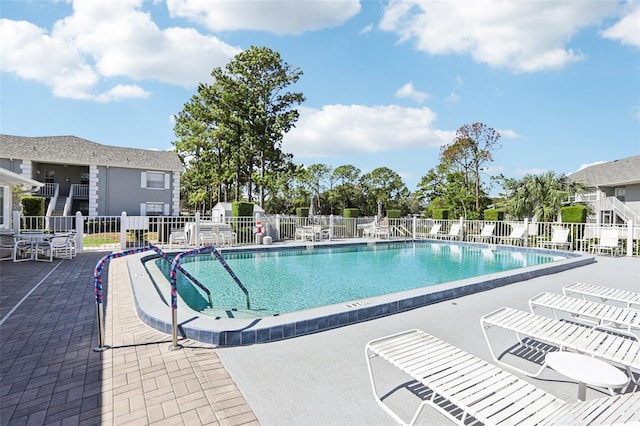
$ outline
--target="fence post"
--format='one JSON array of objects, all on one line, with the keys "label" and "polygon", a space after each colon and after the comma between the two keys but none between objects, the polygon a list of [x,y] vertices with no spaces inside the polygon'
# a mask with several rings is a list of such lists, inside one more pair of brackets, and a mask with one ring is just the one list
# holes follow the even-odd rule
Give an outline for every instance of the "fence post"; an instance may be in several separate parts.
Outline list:
[{"label": "fence post", "polygon": [[200,239],[200,224],[201,216],[199,211],[196,211],[195,216],[195,228],[194,230],[195,234],[194,238],[195,246],[199,247],[201,242]]},{"label": "fence post", "polygon": [[76,241],[76,252],[83,252],[84,227],[84,219],[81,212],[79,210],[75,215],[75,219]]},{"label": "fence post", "polygon": [[276,236],[275,240],[278,241],[280,241],[280,223],[281,219],[279,214],[276,214],[275,230],[276,234],[275,236]]},{"label": "fence post", "polygon": [[525,217],[524,219],[524,223],[523,246],[527,247],[528,245],[529,247],[529,221],[528,217]]},{"label": "fence post", "polygon": [[416,238],[417,234],[417,222],[418,218],[417,214],[415,214],[413,215],[412,226],[412,239],[414,240],[418,239]]},{"label": "fence post", "polygon": [[120,231],[121,235],[120,240],[121,244],[121,250],[125,250],[126,248],[126,243],[127,221],[127,214],[124,210],[121,214]]},{"label": "fence post", "polygon": [[633,256],[633,243],[634,227],[634,223],[631,219],[627,223],[626,255],[627,256]]},{"label": "fence post", "polygon": [[333,239],[334,229],[334,216],[332,213],[329,218],[329,239],[330,241]]}]

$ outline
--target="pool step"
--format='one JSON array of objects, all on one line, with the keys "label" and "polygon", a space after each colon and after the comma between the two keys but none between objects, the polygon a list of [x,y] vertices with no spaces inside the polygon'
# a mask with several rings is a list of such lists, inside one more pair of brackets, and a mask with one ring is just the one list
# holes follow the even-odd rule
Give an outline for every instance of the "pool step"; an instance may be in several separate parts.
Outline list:
[{"label": "pool step", "polygon": [[199,312],[205,315],[214,317],[219,319],[226,318],[259,318],[261,317],[277,315],[277,312],[270,311],[261,309],[250,309],[252,310],[233,308],[216,307],[214,308],[207,308]]}]

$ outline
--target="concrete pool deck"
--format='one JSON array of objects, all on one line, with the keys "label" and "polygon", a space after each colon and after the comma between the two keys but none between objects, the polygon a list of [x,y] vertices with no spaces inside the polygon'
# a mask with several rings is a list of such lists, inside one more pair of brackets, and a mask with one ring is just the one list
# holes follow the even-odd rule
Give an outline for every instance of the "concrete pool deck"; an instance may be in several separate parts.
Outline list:
[{"label": "concrete pool deck", "polygon": [[[0,312],[3,322],[0,326],[0,424],[211,424],[316,425],[393,425],[393,420],[377,406],[372,396],[364,356],[364,346],[368,340],[407,329],[420,328],[483,359],[491,359],[479,325],[481,316],[501,306],[528,309],[527,300],[542,291],[559,292],[564,285],[574,281],[590,282],[640,292],[640,258],[596,256],[596,262],[585,266],[414,309],[410,311],[288,340],[238,347],[217,348],[193,341],[181,341],[184,350],[168,351],[171,336],[149,328],[136,318],[124,259],[113,260],[108,268],[105,315],[106,343],[113,348],[102,352],[92,351],[98,345],[92,275],[96,262],[107,253],[80,253],[75,259],[52,262],[0,263]],[[526,379],[569,402],[577,397],[577,384],[547,370],[540,379]],[[416,395],[400,393],[389,401],[407,417],[417,404]],[[425,410],[417,424],[452,424],[434,411]],[[587,398],[605,395],[600,390],[588,388]],[[393,384],[393,376],[381,384]],[[638,390],[630,386],[626,391]]]}]

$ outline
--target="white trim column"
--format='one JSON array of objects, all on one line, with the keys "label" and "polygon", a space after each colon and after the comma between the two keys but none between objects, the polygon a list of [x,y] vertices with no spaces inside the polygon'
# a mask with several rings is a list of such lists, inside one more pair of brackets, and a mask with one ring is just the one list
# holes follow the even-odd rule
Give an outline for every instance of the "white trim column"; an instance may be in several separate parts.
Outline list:
[{"label": "white trim column", "polygon": [[98,216],[98,198],[99,170],[96,165],[89,165],[89,207],[88,212],[89,216]]},{"label": "white trim column", "polygon": [[172,208],[174,216],[180,216],[180,174],[177,172],[173,172],[172,193]]}]

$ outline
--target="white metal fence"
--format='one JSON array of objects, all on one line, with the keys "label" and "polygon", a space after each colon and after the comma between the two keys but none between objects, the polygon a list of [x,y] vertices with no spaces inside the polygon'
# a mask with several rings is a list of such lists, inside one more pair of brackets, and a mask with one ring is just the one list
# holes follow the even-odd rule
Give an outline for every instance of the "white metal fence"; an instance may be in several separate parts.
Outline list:
[{"label": "white metal fence", "polygon": [[[324,216],[304,217],[277,215],[227,218],[223,221],[213,221],[210,217],[192,216],[128,216],[124,213],[119,216],[98,216],[84,217],[79,213],[73,216],[26,217],[15,211],[13,219],[13,229],[19,232],[26,230],[37,230],[54,233],[75,232],[79,250],[119,250],[152,244],[162,248],[170,248],[170,237],[172,230],[183,230],[186,237],[179,247],[195,247],[201,245],[200,232],[201,227],[213,228],[217,232],[224,227],[235,233],[235,245],[252,245],[263,241],[256,236],[258,219],[262,229],[262,237],[269,237],[274,242],[293,240],[341,240],[359,238],[379,238],[408,241],[429,238],[444,238],[461,241],[476,241],[491,244],[515,244],[537,248],[542,242],[552,240],[554,228],[568,229],[568,249],[585,252],[598,243],[603,229],[617,228],[619,237],[619,252],[629,256],[640,256],[640,224],[610,225],[518,221],[444,220],[425,219],[413,217],[379,220],[375,217],[347,218],[340,216]],[[478,238],[487,224],[495,226],[489,238]],[[524,232],[519,238],[510,238],[515,228],[522,228]],[[448,235],[454,224],[461,229],[460,233],[452,236]],[[428,235],[435,225],[439,225],[439,232],[436,236]]]}]

